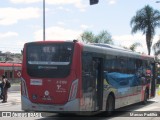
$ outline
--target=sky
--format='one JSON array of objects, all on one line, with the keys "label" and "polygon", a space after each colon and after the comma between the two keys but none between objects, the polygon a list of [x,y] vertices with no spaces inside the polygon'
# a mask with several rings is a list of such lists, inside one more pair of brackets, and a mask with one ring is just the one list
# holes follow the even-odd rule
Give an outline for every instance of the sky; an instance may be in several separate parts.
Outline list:
[{"label": "sky", "polygon": [[[102,31],[106,30],[111,34],[114,44],[120,46],[125,46],[127,47],[136,42],[139,42],[143,45],[139,47],[137,49],[138,52],[143,52],[147,54],[146,44],[145,37],[142,32],[138,32],[135,34],[131,34],[131,29],[130,22],[132,17],[135,16],[137,11],[141,9],[146,5],[150,5],[153,9],[160,10],[160,3],[156,3],[156,0],[99,0],[99,3],[94,5],[89,5],[89,0],[45,0],[45,6],[46,10],[45,13],[46,17],[45,21],[46,29],[46,40],[68,40],[79,39],[81,34],[85,31],[91,31],[96,35]],[[28,42],[39,41],[43,40],[43,0],[1,0],[0,7],[0,51],[5,52],[20,53],[23,48],[24,43]],[[160,28],[156,28],[156,34],[153,40],[153,45],[159,38],[160,32]]]}]

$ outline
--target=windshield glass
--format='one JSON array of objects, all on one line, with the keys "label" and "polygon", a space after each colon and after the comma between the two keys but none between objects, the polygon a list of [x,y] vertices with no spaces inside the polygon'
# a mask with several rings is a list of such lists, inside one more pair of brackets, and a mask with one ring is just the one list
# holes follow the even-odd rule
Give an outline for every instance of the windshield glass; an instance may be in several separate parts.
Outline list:
[{"label": "windshield glass", "polygon": [[[45,44],[39,44],[31,43],[33,44],[28,44],[27,49],[27,61],[28,71],[29,75],[36,77],[63,77],[69,74],[70,66],[72,58],[73,50],[73,43],[67,43]],[[44,73],[43,74],[43,75],[40,74]],[[46,72],[47,70],[47,74]]]}]

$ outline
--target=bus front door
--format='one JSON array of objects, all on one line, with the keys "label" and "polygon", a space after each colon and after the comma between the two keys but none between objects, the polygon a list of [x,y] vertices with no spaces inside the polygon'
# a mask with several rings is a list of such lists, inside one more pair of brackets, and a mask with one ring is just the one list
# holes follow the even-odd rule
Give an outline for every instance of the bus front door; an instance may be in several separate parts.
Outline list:
[{"label": "bus front door", "polygon": [[102,58],[94,57],[93,60],[94,65],[93,68],[93,70],[94,68],[93,73],[95,73],[95,80],[94,82],[95,86],[94,93],[94,97],[93,95],[95,104],[94,107],[95,105],[94,109],[95,111],[102,110],[103,96],[103,60]]},{"label": "bus front door", "polygon": [[103,59],[98,57],[93,57],[93,55],[89,53],[85,52],[87,53],[83,53],[82,62],[83,60],[82,69],[82,91],[83,89],[82,104],[81,109],[89,111],[97,111],[102,109],[103,95]]}]

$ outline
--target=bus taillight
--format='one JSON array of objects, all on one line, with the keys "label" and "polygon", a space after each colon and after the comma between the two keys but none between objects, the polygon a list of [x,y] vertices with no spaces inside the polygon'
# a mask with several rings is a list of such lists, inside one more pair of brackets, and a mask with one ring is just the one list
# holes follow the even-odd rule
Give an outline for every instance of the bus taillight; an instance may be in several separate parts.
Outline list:
[{"label": "bus taillight", "polygon": [[78,86],[78,79],[77,79],[73,81],[71,87],[69,95],[69,97],[68,101],[74,100],[76,98]]},{"label": "bus taillight", "polygon": [[22,95],[26,97],[28,97],[28,94],[26,84],[25,80],[22,78],[21,84],[22,86],[21,85],[22,89]]}]

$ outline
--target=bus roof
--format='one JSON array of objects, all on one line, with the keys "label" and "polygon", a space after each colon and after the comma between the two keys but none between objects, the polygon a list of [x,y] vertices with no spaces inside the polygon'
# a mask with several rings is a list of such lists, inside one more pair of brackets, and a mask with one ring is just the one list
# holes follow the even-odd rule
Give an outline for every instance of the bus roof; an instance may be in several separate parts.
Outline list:
[{"label": "bus roof", "polygon": [[144,59],[154,61],[154,56],[152,56],[146,55],[131,51],[132,50],[129,50],[116,46],[108,44],[98,43],[85,44],[77,41],[75,40],[71,41],[71,40],[54,40],[50,41],[40,41],[30,42],[26,44],[39,43],[41,44],[46,43],[56,43],[71,42],[75,42],[79,44],[82,44],[84,46],[83,50],[86,51],[94,52],[99,53],[107,54],[111,55],[122,56],[127,57],[125,56],[132,58],[140,59]]},{"label": "bus roof", "polygon": [[119,47],[113,45],[105,44],[93,43],[95,44],[84,44],[84,51],[89,51],[93,52],[106,54],[120,56],[128,57],[132,58],[148,60],[154,61],[154,56],[152,56],[146,55],[131,51],[132,50],[129,50]]},{"label": "bus roof", "polygon": [[120,50],[133,52],[131,50],[127,49],[117,46],[116,46],[109,44],[97,43],[93,43],[90,45],[94,45],[97,46],[110,48]]}]

